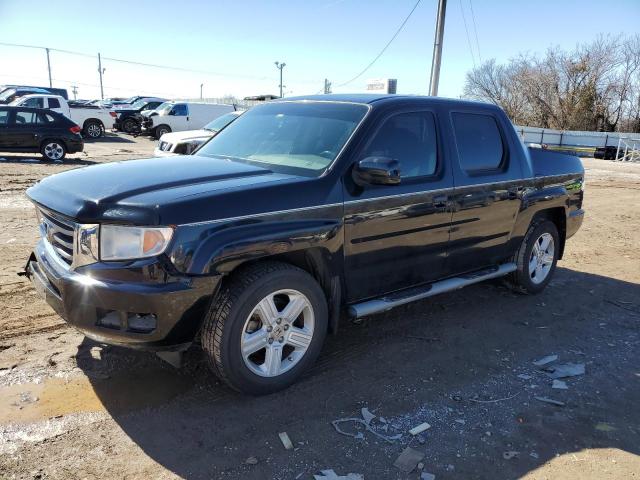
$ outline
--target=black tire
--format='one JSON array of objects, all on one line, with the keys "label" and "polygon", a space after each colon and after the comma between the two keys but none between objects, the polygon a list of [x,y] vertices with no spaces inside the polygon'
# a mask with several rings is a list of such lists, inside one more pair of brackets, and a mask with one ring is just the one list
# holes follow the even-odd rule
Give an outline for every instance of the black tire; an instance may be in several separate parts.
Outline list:
[{"label": "black tire", "polygon": [[54,139],[46,140],[41,144],[40,151],[45,161],[61,161],[65,158],[67,151],[66,146],[63,141]]},{"label": "black tire", "polygon": [[102,137],[104,135],[105,131],[104,125],[98,120],[87,120],[84,124],[83,128],[82,133],[84,137],[94,139]]},{"label": "black tire", "polygon": [[122,124],[122,129],[125,133],[130,134],[137,132],[140,128],[138,123],[135,119],[131,118],[127,118]]},{"label": "black tire", "polygon": [[[213,301],[203,324],[201,342],[208,359],[209,366],[218,377],[235,390],[252,395],[264,395],[284,389],[296,381],[315,361],[320,352],[326,335],[328,322],[328,310],[324,293],[313,277],[300,268],[284,263],[272,261],[266,261],[239,268],[225,283]],[[287,289],[294,289],[305,296],[311,306],[314,319],[313,335],[306,351],[290,369],[276,376],[267,377],[254,373],[246,364],[241,351],[241,340],[247,320],[260,301],[272,293]],[[291,353],[283,352],[282,359],[289,361]]]},{"label": "black tire", "polygon": [[159,140],[163,134],[171,132],[171,128],[167,125],[163,124],[155,128],[155,137],[158,141]]},{"label": "black tire", "polygon": [[[528,294],[535,294],[541,292],[551,280],[556,268],[560,247],[559,234],[556,226],[552,221],[545,219],[538,219],[533,221],[526,234],[521,245],[513,259],[517,266],[517,270],[508,276],[507,281],[513,289],[521,293]],[[539,246],[543,235],[550,235],[553,240],[553,260],[548,268],[543,269],[544,277],[540,276],[538,280],[535,279],[536,273],[531,272],[531,263],[534,262],[533,256],[537,256],[533,252],[537,242]]]}]

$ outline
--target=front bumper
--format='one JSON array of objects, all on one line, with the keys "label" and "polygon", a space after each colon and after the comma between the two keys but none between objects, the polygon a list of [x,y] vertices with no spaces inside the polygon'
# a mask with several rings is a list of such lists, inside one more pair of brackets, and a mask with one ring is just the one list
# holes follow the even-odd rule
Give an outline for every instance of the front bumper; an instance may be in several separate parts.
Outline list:
[{"label": "front bumper", "polygon": [[68,269],[55,254],[47,242],[41,239],[28,261],[25,271],[37,291],[64,320],[94,340],[104,343],[154,351],[185,350],[195,338],[210,302],[220,280],[219,276],[196,277],[180,276],[171,276],[157,259],[146,262],[120,262],[114,266],[100,263],[78,268],[75,272]]}]

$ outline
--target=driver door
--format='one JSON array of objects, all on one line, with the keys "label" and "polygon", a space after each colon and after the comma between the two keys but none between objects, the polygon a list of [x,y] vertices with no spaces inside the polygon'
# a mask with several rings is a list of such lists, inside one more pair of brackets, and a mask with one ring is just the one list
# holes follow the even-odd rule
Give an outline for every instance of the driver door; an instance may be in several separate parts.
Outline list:
[{"label": "driver door", "polygon": [[453,181],[450,166],[444,161],[435,112],[428,110],[411,111],[392,114],[381,120],[379,127],[369,142],[356,157],[356,161],[369,157],[387,157],[400,162],[401,183],[397,185],[371,185],[356,187],[350,178],[345,178],[345,253],[345,273],[348,302],[358,301],[434,280],[444,276],[452,211],[450,207],[453,196]]}]

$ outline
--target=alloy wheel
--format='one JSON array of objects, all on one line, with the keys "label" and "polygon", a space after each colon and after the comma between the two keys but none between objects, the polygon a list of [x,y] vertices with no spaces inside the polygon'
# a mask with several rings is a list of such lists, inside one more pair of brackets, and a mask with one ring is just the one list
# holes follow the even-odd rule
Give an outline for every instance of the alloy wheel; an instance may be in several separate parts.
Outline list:
[{"label": "alloy wheel", "polygon": [[52,142],[45,145],[44,150],[46,157],[52,160],[57,160],[61,159],[64,155],[64,148],[60,144],[55,142]]},{"label": "alloy wheel", "polygon": [[245,365],[254,373],[263,377],[274,377],[283,374],[298,364],[307,351],[312,340],[314,331],[314,314],[312,305],[308,298],[299,291],[287,289],[274,292],[263,298],[254,308],[248,317],[243,327],[240,347]]},{"label": "alloy wheel", "polygon": [[555,246],[553,236],[549,233],[543,233],[535,242],[532,249],[529,264],[529,273],[531,280],[534,284],[540,284],[546,279],[550,272],[554,262],[555,254]]}]

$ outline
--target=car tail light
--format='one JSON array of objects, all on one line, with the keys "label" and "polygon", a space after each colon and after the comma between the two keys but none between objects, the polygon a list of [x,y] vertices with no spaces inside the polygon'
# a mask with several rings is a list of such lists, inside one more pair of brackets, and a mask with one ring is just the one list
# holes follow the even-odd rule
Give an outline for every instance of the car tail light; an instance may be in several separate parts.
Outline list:
[{"label": "car tail light", "polygon": [[77,134],[81,132],[81,127],[77,125],[73,125],[69,130],[71,131],[71,133]]},{"label": "car tail light", "polygon": [[112,117],[117,118],[117,113],[114,111],[110,111],[109,113]]}]

